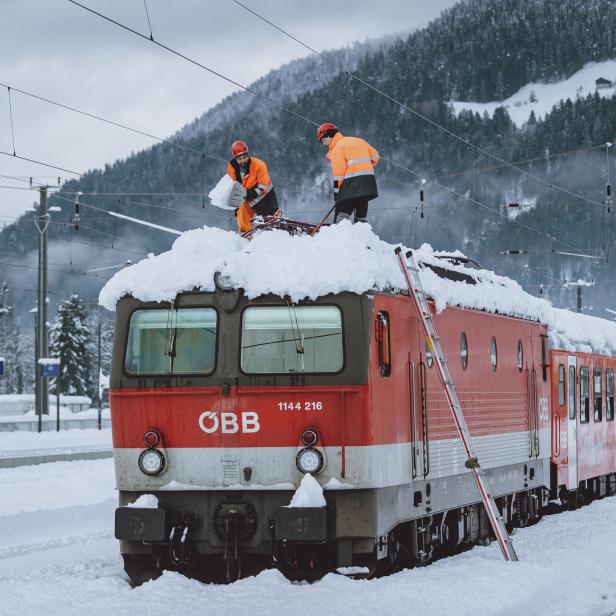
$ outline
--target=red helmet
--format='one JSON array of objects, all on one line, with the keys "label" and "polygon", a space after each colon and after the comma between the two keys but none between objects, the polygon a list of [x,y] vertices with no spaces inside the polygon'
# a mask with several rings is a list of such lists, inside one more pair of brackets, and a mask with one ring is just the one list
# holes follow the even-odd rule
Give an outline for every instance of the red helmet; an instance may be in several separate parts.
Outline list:
[{"label": "red helmet", "polygon": [[241,155],[248,155],[249,153],[248,147],[246,143],[239,140],[232,143],[231,150],[232,156],[235,158]]},{"label": "red helmet", "polygon": [[323,123],[318,127],[317,132],[317,137],[318,141],[320,141],[326,136],[326,132],[330,130],[334,130],[336,131],[338,130],[337,126],[332,123]]}]

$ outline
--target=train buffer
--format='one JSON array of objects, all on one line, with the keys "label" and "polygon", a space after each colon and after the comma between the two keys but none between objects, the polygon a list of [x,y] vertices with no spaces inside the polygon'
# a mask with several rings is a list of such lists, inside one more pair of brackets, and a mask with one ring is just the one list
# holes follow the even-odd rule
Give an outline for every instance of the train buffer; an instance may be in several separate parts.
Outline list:
[{"label": "train buffer", "polygon": [[447,364],[426,298],[426,293],[423,288],[419,274],[419,268],[411,250],[402,256],[402,248],[396,247],[395,254],[406,282],[409,297],[413,302],[421,323],[426,338],[426,342],[432,353],[437,370],[445,391],[447,400],[456,428],[464,449],[466,457],[465,467],[471,471],[475,480],[493,530],[505,561],[519,561],[512,542],[508,534],[502,517],[482,471],[478,458],[474,451],[471,437],[455,387],[448,368]]}]

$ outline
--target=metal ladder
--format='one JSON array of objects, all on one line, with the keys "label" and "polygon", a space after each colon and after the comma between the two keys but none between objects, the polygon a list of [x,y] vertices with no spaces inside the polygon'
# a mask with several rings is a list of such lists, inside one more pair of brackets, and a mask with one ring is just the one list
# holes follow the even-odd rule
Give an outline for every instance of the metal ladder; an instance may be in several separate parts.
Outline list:
[{"label": "metal ladder", "polygon": [[426,343],[433,355],[436,367],[444,388],[452,416],[467,457],[465,467],[469,469],[473,475],[482,498],[487,514],[505,560],[510,561],[519,561],[512,542],[507,532],[505,524],[496,504],[472,446],[471,436],[447,364],[426,298],[426,294],[421,283],[418,265],[411,250],[403,257],[401,248],[397,246],[395,253],[408,288],[409,296],[412,300],[419,315],[425,336]]}]

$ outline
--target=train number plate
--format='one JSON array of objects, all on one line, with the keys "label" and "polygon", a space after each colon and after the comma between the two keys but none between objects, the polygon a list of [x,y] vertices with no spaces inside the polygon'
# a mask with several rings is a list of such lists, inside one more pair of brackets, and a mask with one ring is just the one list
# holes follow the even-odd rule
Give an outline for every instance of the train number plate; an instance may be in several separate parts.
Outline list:
[{"label": "train number plate", "polygon": [[321,401],[305,401],[301,402],[295,401],[282,401],[277,404],[279,410],[284,411],[321,411],[325,408]]}]

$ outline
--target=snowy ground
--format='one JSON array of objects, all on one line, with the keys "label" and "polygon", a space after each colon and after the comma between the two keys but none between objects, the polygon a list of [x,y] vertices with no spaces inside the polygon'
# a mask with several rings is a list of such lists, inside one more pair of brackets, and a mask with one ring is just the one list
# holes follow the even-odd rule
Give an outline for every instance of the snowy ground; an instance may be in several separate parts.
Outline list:
[{"label": "snowy ground", "polygon": [[532,528],[518,531],[513,539],[522,562],[505,564],[495,544],[422,568],[371,581],[355,581],[333,574],[314,584],[292,584],[273,570],[228,586],[205,585],[170,572],[138,589],[131,589],[123,573],[112,526],[115,501],[112,459],[97,461],[58,463],[0,471],[0,566],[0,615],[18,614],[56,616],[160,614],[277,616],[284,614],[304,614],[312,610],[325,615],[362,614],[405,615],[570,615],[607,616],[616,612],[616,498],[604,499],[580,510],[549,517]]}]

